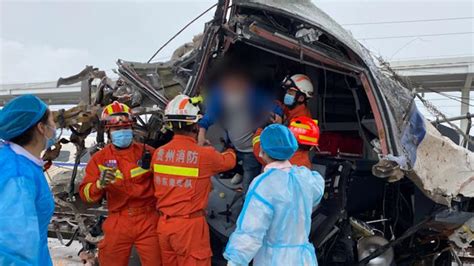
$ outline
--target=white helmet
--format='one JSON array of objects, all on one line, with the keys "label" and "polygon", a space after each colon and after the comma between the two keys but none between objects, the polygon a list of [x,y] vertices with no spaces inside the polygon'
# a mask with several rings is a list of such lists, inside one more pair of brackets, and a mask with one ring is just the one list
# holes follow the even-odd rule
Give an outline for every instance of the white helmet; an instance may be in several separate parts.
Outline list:
[{"label": "white helmet", "polygon": [[312,98],[313,96],[313,91],[314,91],[312,83],[308,76],[301,74],[296,74],[290,77],[288,76],[283,80],[282,85],[284,88],[288,89],[292,88],[297,90],[302,93],[308,98]]},{"label": "white helmet", "polygon": [[170,101],[166,107],[165,111],[164,120],[167,122],[173,122],[171,121],[181,122],[196,123],[202,116],[200,113],[200,108],[192,103],[190,97],[181,94],[176,96],[173,100]]}]

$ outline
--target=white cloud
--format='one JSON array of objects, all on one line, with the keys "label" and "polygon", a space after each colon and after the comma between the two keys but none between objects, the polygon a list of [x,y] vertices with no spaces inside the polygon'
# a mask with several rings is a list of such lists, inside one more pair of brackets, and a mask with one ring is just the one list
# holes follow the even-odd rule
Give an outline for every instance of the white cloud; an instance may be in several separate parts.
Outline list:
[{"label": "white cloud", "polygon": [[37,45],[24,43],[12,40],[0,39],[0,84],[31,82],[51,81],[56,80],[61,76],[66,76],[76,74],[92,61],[92,56],[87,50],[70,48],[56,48],[46,44]]}]

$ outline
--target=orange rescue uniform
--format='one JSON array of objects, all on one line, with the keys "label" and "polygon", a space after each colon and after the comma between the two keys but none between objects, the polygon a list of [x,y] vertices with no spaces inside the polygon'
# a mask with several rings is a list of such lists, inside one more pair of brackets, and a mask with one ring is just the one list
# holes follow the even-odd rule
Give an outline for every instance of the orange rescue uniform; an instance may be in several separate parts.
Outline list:
[{"label": "orange rescue uniform", "polygon": [[[284,122],[290,121],[295,118],[303,116],[311,117],[311,113],[305,104],[298,104],[292,109],[282,103],[277,101],[277,102],[281,107],[284,111]],[[312,165],[309,158],[309,151],[300,149],[298,149],[290,160],[289,160],[291,164],[299,166],[305,166],[311,170]],[[252,143],[253,145],[253,151],[254,155],[260,163],[264,166],[267,164],[261,159],[259,155],[261,147],[260,146],[260,136],[263,129],[259,128],[254,135]]]},{"label": "orange rescue uniform", "polygon": [[311,114],[306,104],[300,104],[296,105],[293,109],[291,109],[285,105],[281,103],[280,102],[280,106],[283,108],[285,117],[284,116],[284,121],[290,121],[295,118],[303,116],[307,117],[311,117]]},{"label": "orange rescue uniform", "polygon": [[[304,166],[310,169],[311,169],[312,165],[309,158],[309,151],[300,149],[298,149],[295,153],[289,160],[291,164],[298,166]],[[259,155],[260,153],[261,148],[260,143],[260,136],[263,130],[262,128],[259,128],[254,135],[252,142],[253,146],[253,151],[254,155],[260,163],[264,166],[266,165],[266,164]]]},{"label": "orange rescue uniform", "polygon": [[[108,216],[102,226],[105,238],[99,243],[99,261],[101,265],[128,265],[131,248],[134,244],[139,254],[142,265],[161,265],[161,258],[158,238],[156,234],[156,227],[158,220],[158,215],[154,207],[156,203],[154,193],[152,172],[138,166],[138,162],[142,157],[144,144],[133,143],[129,148],[119,149],[110,144],[93,155],[86,168],[86,173],[79,190],[81,198],[86,202],[91,203],[98,202],[105,196],[107,200]],[[97,187],[102,170],[116,168],[116,181],[103,189]],[[153,153],[153,148],[146,146],[147,150]]]},{"label": "orange rescue uniform", "polygon": [[208,198],[211,187],[210,177],[217,174],[234,168],[236,163],[236,156],[232,149],[220,154],[214,148],[199,146],[194,138],[182,135],[175,135],[171,142],[157,149],[152,160],[154,173],[155,195],[157,199],[157,208],[160,214],[157,230],[159,238],[163,262],[163,265],[186,265],[211,265],[211,252],[209,230],[205,217],[205,210],[208,204]]}]

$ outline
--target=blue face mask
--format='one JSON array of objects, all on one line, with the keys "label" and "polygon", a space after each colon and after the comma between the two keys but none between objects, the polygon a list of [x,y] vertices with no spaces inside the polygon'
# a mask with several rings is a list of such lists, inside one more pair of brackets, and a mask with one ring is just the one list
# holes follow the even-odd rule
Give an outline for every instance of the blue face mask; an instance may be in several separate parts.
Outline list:
[{"label": "blue face mask", "polygon": [[111,137],[113,145],[119,148],[125,148],[130,146],[132,142],[133,138],[133,133],[132,129],[126,129],[122,130],[119,130],[111,132]]},{"label": "blue face mask", "polygon": [[286,93],[284,97],[284,104],[288,106],[290,106],[294,104],[295,102],[295,96],[293,95],[289,95],[291,94]]},{"label": "blue face mask", "polygon": [[46,150],[52,147],[57,141],[57,133],[56,128],[48,126],[47,127],[49,128],[54,132],[52,137],[51,138],[47,138],[46,145],[45,143],[45,148]]}]

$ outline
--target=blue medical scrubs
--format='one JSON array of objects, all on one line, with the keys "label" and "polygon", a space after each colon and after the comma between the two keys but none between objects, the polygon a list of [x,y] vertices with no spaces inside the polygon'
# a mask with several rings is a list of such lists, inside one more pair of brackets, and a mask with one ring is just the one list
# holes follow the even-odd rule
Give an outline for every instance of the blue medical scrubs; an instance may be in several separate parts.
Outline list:
[{"label": "blue medical scrubs", "polygon": [[47,243],[47,239],[48,225],[53,214],[54,208],[54,201],[49,187],[43,172],[42,162],[29,153],[21,147],[15,144],[0,143],[0,265],[38,265],[45,266],[52,265]]}]

